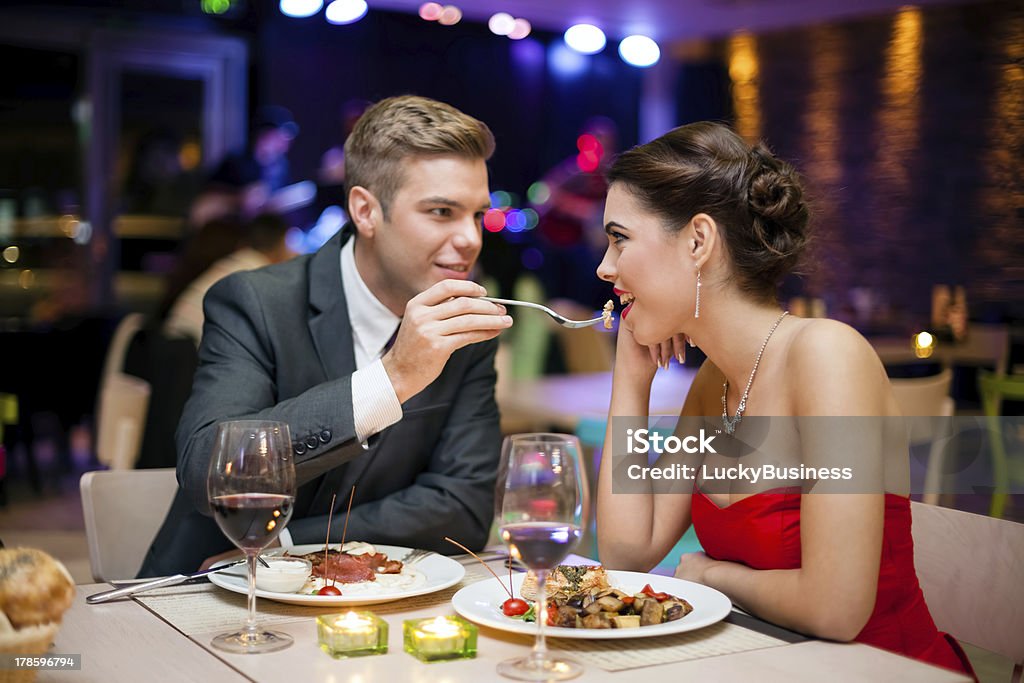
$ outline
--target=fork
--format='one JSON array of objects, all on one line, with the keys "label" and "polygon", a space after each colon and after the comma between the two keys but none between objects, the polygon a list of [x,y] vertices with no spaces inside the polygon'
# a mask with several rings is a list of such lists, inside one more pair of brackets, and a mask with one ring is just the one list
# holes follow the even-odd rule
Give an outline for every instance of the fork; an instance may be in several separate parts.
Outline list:
[{"label": "fork", "polygon": [[432,551],[421,549],[414,549],[399,560],[404,564],[409,565],[414,564],[427,557],[435,553]]},{"label": "fork", "polygon": [[604,321],[604,316],[600,316],[592,319],[580,321],[576,321],[568,319],[547,307],[536,303],[523,301],[506,299],[486,296],[482,296],[481,299],[491,302],[506,305],[522,306],[539,310],[545,313],[561,325],[568,328],[577,329],[591,326]]}]

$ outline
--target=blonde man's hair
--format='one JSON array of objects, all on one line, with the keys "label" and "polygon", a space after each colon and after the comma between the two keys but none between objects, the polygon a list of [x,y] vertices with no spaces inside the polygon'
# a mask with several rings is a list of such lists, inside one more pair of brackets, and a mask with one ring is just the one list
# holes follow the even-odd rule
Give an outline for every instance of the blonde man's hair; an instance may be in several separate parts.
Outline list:
[{"label": "blonde man's hair", "polygon": [[345,142],[345,164],[346,190],[359,186],[366,188],[379,200],[386,218],[391,201],[404,181],[402,161],[408,157],[453,155],[470,159],[490,159],[495,147],[493,134],[484,123],[445,103],[419,96],[400,96],[381,100],[366,110]]}]

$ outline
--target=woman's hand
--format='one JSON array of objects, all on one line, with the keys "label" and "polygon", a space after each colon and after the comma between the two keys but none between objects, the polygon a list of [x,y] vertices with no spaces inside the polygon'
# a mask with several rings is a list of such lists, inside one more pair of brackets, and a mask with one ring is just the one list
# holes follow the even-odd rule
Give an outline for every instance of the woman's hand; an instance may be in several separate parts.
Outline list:
[{"label": "woman's hand", "polygon": [[680,363],[685,359],[686,339],[685,334],[678,334],[658,344],[647,346],[639,344],[634,338],[631,330],[626,326],[620,324],[617,337],[615,367],[617,374],[621,371],[621,376],[626,377],[649,386],[659,366],[666,368],[674,356]]},{"label": "woman's hand", "polygon": [[675,577],[681,579],[698,583],[706,584],[705,573],[708,568],[719,562],[710,558],[704,552],[685,553],[680,557],[680,561],[675,572]]},{"label": "woman's hand", "polygon": [[686,354],[687,338],[685,334],[678,334],[656,345],[649,346],[648,349],[651,359],[657,366],[667,369],[673,356],[680,364],[684,363]]}]

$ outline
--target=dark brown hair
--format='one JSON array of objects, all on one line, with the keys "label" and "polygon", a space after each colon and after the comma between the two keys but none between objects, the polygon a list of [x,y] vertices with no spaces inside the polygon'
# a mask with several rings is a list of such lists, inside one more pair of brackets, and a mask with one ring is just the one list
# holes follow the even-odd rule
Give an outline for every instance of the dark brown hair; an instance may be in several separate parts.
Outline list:
[{"label": "dark brown hair", "polygon": [[734,276],[740,289],[762,300],[774,298],[776,287],[782,278],[793,270],[808,240],[808,209],[799,177],[792,166],[773,155],[763,143],[751,146],[727,126],[713,122],[700,122],[679,127],[646,144],[635,147],[619,156],[608,174],[608,183],[622,183],[645,209],[659,216],[666,230],[677,233],[698,213],[707,213],[717,222],[732,263]]}]

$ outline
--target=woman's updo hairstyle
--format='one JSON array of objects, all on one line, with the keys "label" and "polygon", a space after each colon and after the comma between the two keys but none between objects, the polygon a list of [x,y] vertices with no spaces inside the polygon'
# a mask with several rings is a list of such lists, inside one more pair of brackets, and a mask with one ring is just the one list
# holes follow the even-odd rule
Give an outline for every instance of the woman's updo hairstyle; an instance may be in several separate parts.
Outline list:
[{"label": "woman's updo hairstyle", "polygon": [[792,166],[773,155],[762,142],[752,147],[725,125],[712,122],[700,122],[679,127],[648,143],[628,150],[617,158],[608,175],[608,183],[620,183],[649,211],[660,217],[666,230],[678,233],[697,213],[707,213],[716,221],[731,259],[734,274],[741,289],[760,299],[774,299],[776,286],[795,267],[808,240],[808,210],[799,178]]}]

